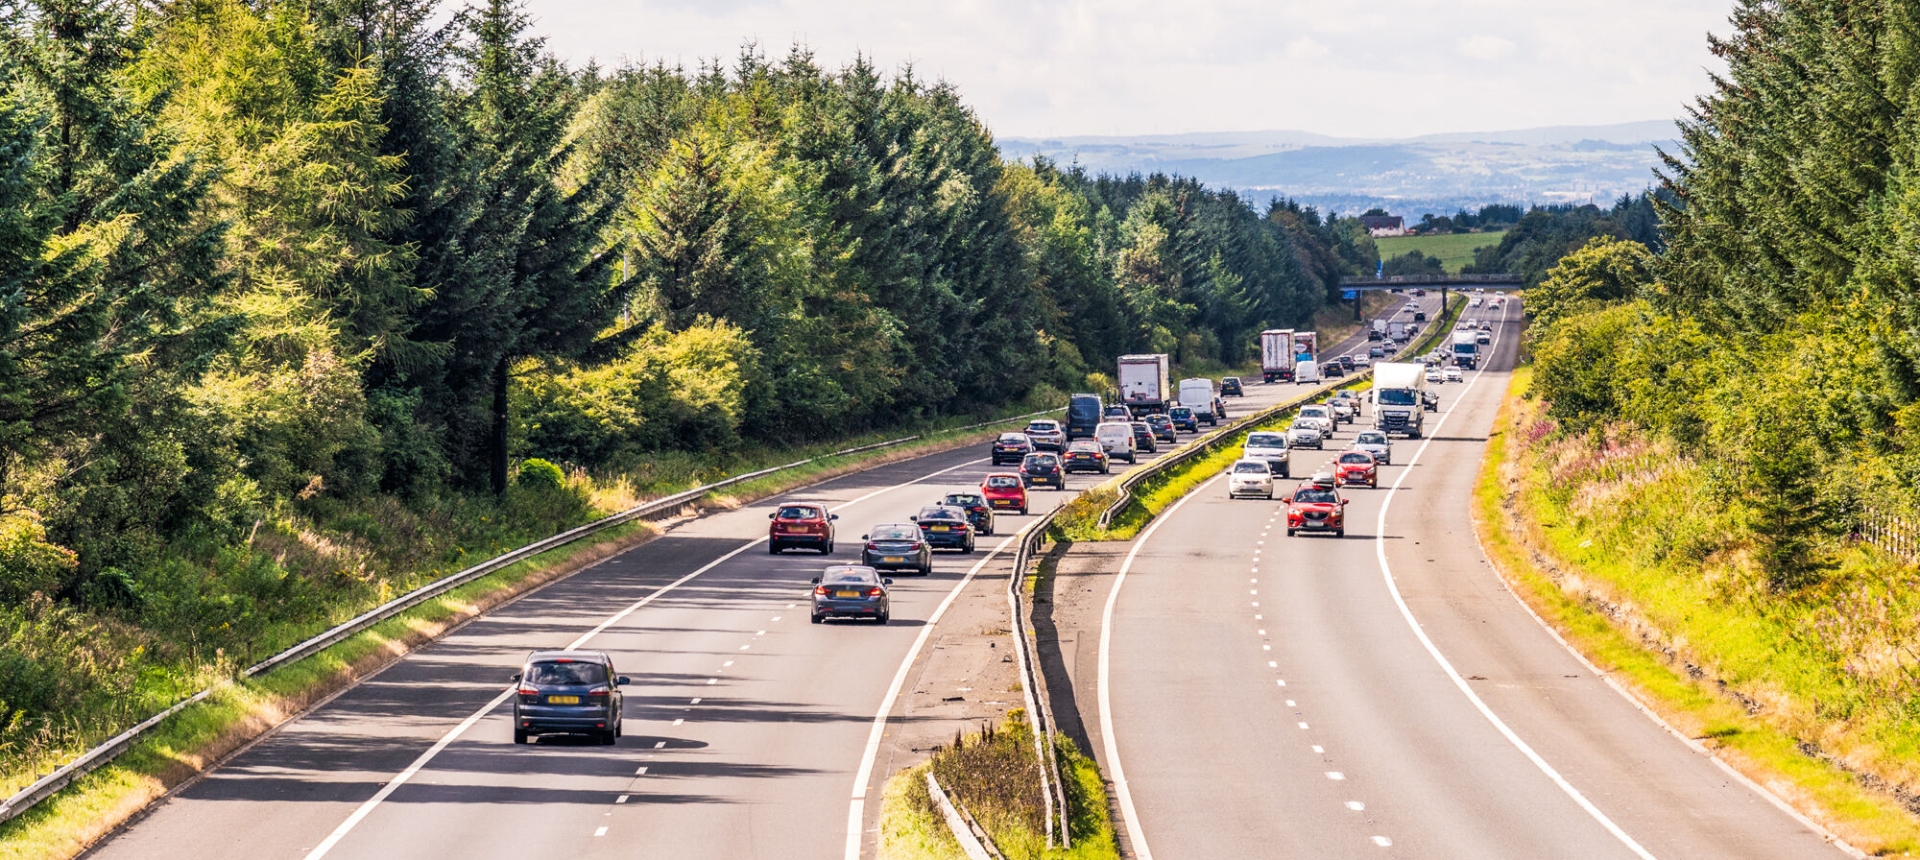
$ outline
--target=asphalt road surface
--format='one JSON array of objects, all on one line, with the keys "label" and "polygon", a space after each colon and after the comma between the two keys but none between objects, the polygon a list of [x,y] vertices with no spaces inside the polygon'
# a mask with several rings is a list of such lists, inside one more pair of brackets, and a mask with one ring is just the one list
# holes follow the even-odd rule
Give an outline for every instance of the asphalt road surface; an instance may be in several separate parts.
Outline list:
[{"label": "asphalt road surface", "polygon": [[[1441,384],[1441,413],[1428,415],[1428,440],[1398,439],[1379,489],[1347,488],[1347,535],[1287,535],[1283,502],[1227,499],[1223,480],[1204,485],[1139,541],[1107,608],[1101,660],[1105,768],[1124,779],[1120,802],[1139,858],[1547,858],[1788,860],[1848,856],[1803,821],[1650,718],[1570,652],[1518,602],[1484,560],[1469,520],[1470,493],[1517,348],[1520,308],[1510,303],[1496,328],[1490,360],[1460,383]],[[1325,459],[1296,451],[1295,476]],[[1345,446],[1363,420],[1342,429],[1327,454]]]},{"label": "asphalt road surface", "polygon": [[[1071,494],[1035,490],[1031,517],[1005,516],[975,554],[936,553],[935,573],[927,579],[894,573],[892,623],[807,623],[809,581],[826,563],[857,560],[861,535],[878,522],[899,522],[948,492],[973,489],[991,468],[982,448],[926,456],[848,476],[758,504],[681,523],[661,538],[522,597],[460,628],[285,726],[159,804],[90,853],[100,860],[300,860],[380,858],[825,858],[872,854],[870,825],[885,773],[871,773],[876,729],[937,612],[1012,534]],[[633,684],[626,689],[625,736],[612,748],[559,738],[512,745],[508,679],[531,650],[565,647],[605,650]],[[838,513],[838,553],[830,559],[804,552],[767,555],[767,513],[783,498],[825,502]],[[1295,385],[1256,385],[1227,403],[1233,416],[1296,394]],[[1365,343],[1356,337],[1322,352],[1330,357]],[[1097,484],[1096,476],[1073,476],[1073,490]]]}]

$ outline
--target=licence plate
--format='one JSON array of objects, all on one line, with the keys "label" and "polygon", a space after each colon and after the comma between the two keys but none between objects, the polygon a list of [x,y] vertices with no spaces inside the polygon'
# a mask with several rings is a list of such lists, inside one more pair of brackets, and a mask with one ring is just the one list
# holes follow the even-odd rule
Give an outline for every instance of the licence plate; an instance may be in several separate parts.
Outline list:
[{"label": "licence plate", "polygon": [[580,697],[573,695],[551,695],[547,697],[547,703],[554,705],[576,705],[580,703]]},{"label": "licence plate", "polygon": [[950,529],[946,526],[932,526],[929,531],[938,532],[948,532]]},{"label": "licence plate", "polygon": [[1304,528],[1323,528],[1327,525],[1325,521],[1317,521],[1309,520],[1304,523]]},{"label": "licence plate", "polygon": [[860,596],[859,591],[847,590],[840,590],[835,592],[835,598],[856,598]]},{"label": "licence plate", "polygon": [[883,561],[889,563],[899,563],[904,562],[904,556],[888,556],[883,557]]}]

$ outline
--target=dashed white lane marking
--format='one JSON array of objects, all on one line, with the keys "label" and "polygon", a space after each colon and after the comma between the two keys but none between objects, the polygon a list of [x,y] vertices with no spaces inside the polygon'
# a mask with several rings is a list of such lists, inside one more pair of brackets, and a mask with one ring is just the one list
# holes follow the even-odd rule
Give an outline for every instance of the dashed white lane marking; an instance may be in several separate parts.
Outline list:
[{"label": "dashed white lane marking", "polygon": [[594,834],[595,837],[605,836],[609,828],[606,826],[602,826],[597,828]]},{"label": "dashed white lane marking", "polygon": [[1338,781],[1345,781],[1345,776],[1342,772],[1336,771],[1328,771],[1324,773],[1329,780]]},{"label": "dashed white lane marking", "polygon": [[617,797],[615,801],[616,804],[624,804],[628,802],[630,796],[624,794]]},{"label": "dashed white lane marking", "polygon": [[733,666],[735,661],[731,660],[723,662],[723,668],[729,667]]},{"label": "dashed white lane marking", "polygon": [[751,645],[744,645],[740,646],[739,650],[743,650],[742,651],[750,649]]},{"label": "dashed white lane marking", "polygon": [[1302,730],[1307,730],[1309,727],[1308,723],[1304,722],[1299,722],[1298,727]]},{"label": "dashed white lane marking", "polygon": [[1344,805],[1349,809],[1353,811],[1364,811],[1365,807],[1364,803],[1357,801],[1349,801]]},{"label": "dashed white lane marking", "polygon": [[1260,605],[1258,601],[1254,601],[1250,604],[1254,607],[1258,607]]},{"label": "dashed white lane marking", "polygon": [[1324,754],[1324,748],[1318,745],[1314,745],[1310,748],[1317,754]]},{"label": "dashed white lane marking", "polygon": [[1257,595],[1259,590],[1255,589],[1250,589],[1249,592],[1251,594]]},{"label": "dashed white lane marking", "polygon": [[666,743],[665,741],[659,741],[654,744],[654,749],[661,749],[665,747]]},{"label": "dashed white lane marking", "polygon": [[786,605],[786,608],[793,608],[797,606],[797,604],[795,603],[790,603]]},{"label": "dashed white lane marking", "polygon": [[1277,661],[1269,661],[1269,668],[1277,668]]},{"label": "dashed white lane marking", "polygon": [[1257,620],[1263,620],[1263,616],[1257,613],[1255,616],[1256,621]]},{"label": "dashed white lane marking", "polygon": [[717,683],[718,678],[709,678],[707,682],[708,685],[713,685]]},{"label": "dashed white lane marking", "polygon": [[1375,844],[1382,847],[1390,847],[1393,843],[1387,836],[1375,836],[1370,840]]},{"label": "dashed white lane marking", "polygon": [[1286,705],[1289,707],[1297,707],[1295,700],[1286,700]]},{"label": "dashed white lane marking", "polygon": [[689,703],[693,705],[698,705],[702,701],[702,697],[694,697]]},{"label": "dashed white lane marking", "polygon": [[1281,687],[1286,687],[1286,682],[1282,679],[1276,679],[1277,685]]},{"label": "dashed white lane marking", "polygon": [[1257,630],[1258,635],[1265,636],[1267,632],[1263,629]]},{"label": "dashed white lane marking", "polygon": [[1271,645],[1263,644],[1262,648],[1265,651],[1272,651]]},{"label": "dashed white lane marking", "polygon": [[[767,631],[763,629],[756,632],[755,636],[760,636],[764,635]],[[777,618],[774,620],[778,620]]]},{"label": "dashed white lane marking", "polygon": [[684,719],[680,718],[676,718],[672,723],[673,726],[679,726],[684,723]]},{"label": "dashed white lane marking", "polygon": [[774,622],[778,622],[782,620],[782,616],[773,616],[770,620]]},{"label": "dashed white lane marking", "polygon": [[648,766],[641,766],[636,770],[636,775],[645,775],[648,770]]}]

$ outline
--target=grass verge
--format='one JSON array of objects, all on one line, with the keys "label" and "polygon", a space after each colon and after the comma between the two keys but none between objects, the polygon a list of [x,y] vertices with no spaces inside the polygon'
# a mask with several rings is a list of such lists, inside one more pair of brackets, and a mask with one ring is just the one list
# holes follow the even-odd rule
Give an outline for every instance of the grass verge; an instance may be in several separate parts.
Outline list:
[{"label": "grass verge", "polygon": [[1109,806],[1097,765],[1079,752],[1071,740],[1057,736],[1055,750],[1065,779],[1072,846],[1047,848],[1044,832],[1044,808],[1040,796],[1040,761],[1033,755],[1034,743],[1022,711],[1014,710],[1001,724],[970,735],[957,734],[953,744],[936,750],[928,762],[893,775],[883,790],[878,856],[884,860],[962,860],[963,856],[927,791],[924,775],[930,767],[948,794],[982,825],[1008,860],[1120,860],[1108,812]]},{"label": "grass verge", "polygon": [[[255,679],[226,685],[207,700],[174,716],[115,759],[21,816],[0,825],[0,860],[63,860],[76,856],[154,801],[282,723],[459,625],[513,598],[652,539],[660,533],[655,525],[640,523],[620,526],[516,564],[453,590],[314,655]],[[702,501],[702,508],[731,508],[858,471],[986,441],[1002,430],[986,428],[971,430],[931,430],[914,443],[827,459],[731,487]],[[23,785],[32,780],[25,775],[16,781]],[[857,446],[859,441],[824,450]]]},{"label": "grass verge", "polygon": [[1424,255],[1439,258],[1447,273],[1458,273],[1467,264],[1473,262],[1475,249],[1499,245],[1506,230],[1481,233],[1427,235],[1378,238],[1374,240],[1382,259],[1388,259],[1418,250]]},{"label": "grass verge", "polygon": [[[1614,551],[1591,552],[1595,540],[1607,540],[1542,498],[1529,428],[1538,425],[1540,405],[1521,398],[1532,378],[1529,369],[1516,371],[1486,451],[1472,509],[1482,546],[1516,594],[1569,644],[1664,721],[1853,846],[1875,856],[1914,857],[1920,850],[1920,823],[1895,793],[1876,789],[1877,777],[1865,776],[1818,752],[1823,745],[1839,742],[1837,726],[1817,727],[1791,718],[1782,703],[1819,696],[1820,690],[1794,689],[1814,682],[1805,656],[1783,652],[1784,637],[1776,619],[1763,618],[1747,603],[1718,604],[1699,591],[1704,570],[1694,570],[1690,582],[1637,569]],[[1757,663],[1775,690],[1764,702],[1739,669]],[[1661,535],[1640,534],[1640,541],[1664,539]]]}]

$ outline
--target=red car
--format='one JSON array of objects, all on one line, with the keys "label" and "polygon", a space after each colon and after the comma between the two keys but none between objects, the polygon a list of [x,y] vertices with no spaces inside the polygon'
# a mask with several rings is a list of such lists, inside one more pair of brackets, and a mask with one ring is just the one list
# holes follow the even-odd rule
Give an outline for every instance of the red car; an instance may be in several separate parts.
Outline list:
[{"label": "red car", "polygon": [[990,506],[997,510],[1013,510],[1023,515],[1028,514],[1028,498],[1024,482],[1019,474],[1009,473],[992,473],[984,477],[981,487],[981,494],[986,497]]},{"label": "red car", "polygon": [[835,531],[833,523],[838,517],[818,503],[784,503],[770,515],[769,549],[771,554],[779,554],[789,547],[810,547],[824,554],[833,553]]},{"label": "red car", "polygon": [[1339,486],[1351,486],[1364,484],[1371,488],[1378,488],[1378,477],[1377,464],[1371,453],[1359,450],[1350,450],[1341,453],[1337,459],[1335,476]]},{"label": "red car", "polygon": [[1344,537],[1344,509],[1347,503],[1338,493],[1335,479],[1331,474],[1323,473],[1315,476],[1313,480],[1302,484],[1284,499],[1287,503],[1287,535],[1292,536],[1301,531],[1333,533],[1337,537]]}]

